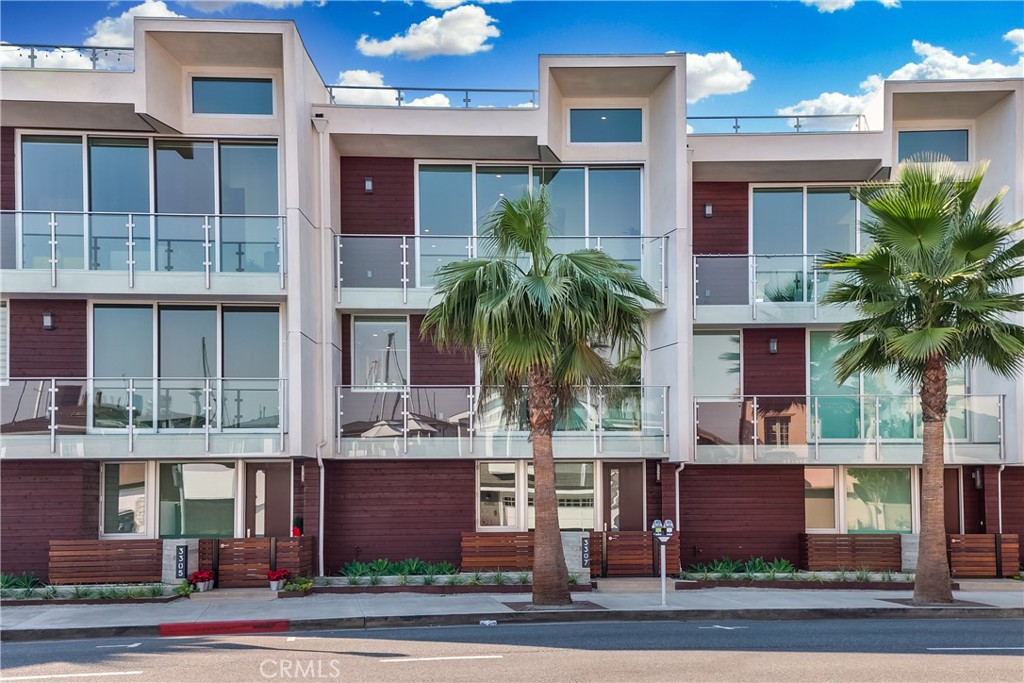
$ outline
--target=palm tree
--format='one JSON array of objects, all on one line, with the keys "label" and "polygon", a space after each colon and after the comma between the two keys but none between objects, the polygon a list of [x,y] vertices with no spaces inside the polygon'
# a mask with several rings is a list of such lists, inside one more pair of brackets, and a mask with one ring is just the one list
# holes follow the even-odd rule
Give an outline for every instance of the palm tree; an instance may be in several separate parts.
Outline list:
[{"label": "palm tree", "polygon": [[425,314],[422,334],[442,350],[484,351],[481,366],[482,404],[486,393],[501,395],[505,421],[516,420],[521,403],[527,404],[535,477],[535,524],[533,602],[540,605],[570,604],[571,600],[557,514],[551,433],[557,420],[568,415],[575,402],[575,388],[588,383],[608,383],[613,369],[597,349],[603,346],[623,351],[643,345],[644,302],[659,303],[658,295],[628,266],[595,249],[555,255],[548,244],[550,203],[545,188],[537,194],[501,199],[487,217],[481,235],[484,256],[447,264],[435,274],[435,292],[442,299]]},{"label": "palm tree", "polygon": [[899,377],[919,386],[924,427],[920,542],[914,594],[915,604],[951,602],[943,507],[944,425],[947,413],[947,367],[980,362],[1002,376],[1010,377],[1024,368],[1024,328],[1008,321],[1010,317],[1024,310],[1024,295],[1012,292],[1014,280],[1024,277],[1024,241],[1013,241],[1014,234],[1024,228],[1024,220],[1007,225],[999,221],[999,206],[1006,188],[992,198],[975,202],[988,164],[956,165],[943,157],[930,156],[900,164],[896,182],[872,182],[851,191],[871,212],[860,227],[875,243],[861,256],[832,252],[823,255],[824,266],[847,276],[832,286],[825,298],[826,304],[853,305],[862,317],[841,327],[836,338],[852,344],[833,364],[840,383],[860,371],[894,370]]}]

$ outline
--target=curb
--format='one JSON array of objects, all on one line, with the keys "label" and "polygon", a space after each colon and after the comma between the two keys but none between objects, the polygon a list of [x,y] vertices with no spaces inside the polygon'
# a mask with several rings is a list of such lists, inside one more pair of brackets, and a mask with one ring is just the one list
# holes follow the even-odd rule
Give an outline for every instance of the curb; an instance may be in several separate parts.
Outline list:
[{"label": "curb", "polygon": [[8,629],[0,631],[1,642],[127,637],[171,637],[276,633],[304,631],[359,630],[385,628],[476,625],[485,620],[493,620],[499,624],[552,623],[574,623],[608,621],[724,621],[749,620],[772,621],[857,619],[1024,619],[1024,608],[976,607],[896,607],[892,608],[824,608],[802,609],[666,610],[612,610],[548,611],[334,618],[285,620],[248,620],[213,622],[190,622],[140,626],[37,629]]}]

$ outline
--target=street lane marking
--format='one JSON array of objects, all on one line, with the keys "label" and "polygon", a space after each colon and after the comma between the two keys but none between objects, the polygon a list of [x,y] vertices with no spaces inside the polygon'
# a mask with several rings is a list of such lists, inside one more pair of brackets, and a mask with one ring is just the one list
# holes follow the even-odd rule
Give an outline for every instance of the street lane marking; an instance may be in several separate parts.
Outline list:
[{"label": "street lane marking", "polygon": [[87,673],[55,674],[49,675],[35,675],[12,677],[4,677],[0,678],[0,683],[4,683],[8,681],[19,681],[74,678],[101,677],[135,675],[142,675],[144,672],[140,670],[138,671],[91,672]]},{"label": "street lane marking", "polygon": [[718,625],[711,626],[707,626],[697,627],[700,629],[710,629],[733,630],[745,629],[749,627],[743,626],[731,626],[733,627]]},{"label": "street lane marking", "polygon": [[97,649],[104,648],[134,648],[140,646],[142,642],[136,642],[129,644],[121,644],[103,645],[97,646],[96,645]]},{"label": "street lane marking", "polygon": [[1024,650],[1024,647],[930,647],[926,650],[935,651],[959,651],[982,650]]},{"label": "street lane marking", "polygon": [[434,657],[412,658],[391,658],[377,660],[380,662],[386,663],[407,662],[441,661],[464,660],[500,659],[503,659],[502,655],[480,655],[478,656],[452,656]]}]

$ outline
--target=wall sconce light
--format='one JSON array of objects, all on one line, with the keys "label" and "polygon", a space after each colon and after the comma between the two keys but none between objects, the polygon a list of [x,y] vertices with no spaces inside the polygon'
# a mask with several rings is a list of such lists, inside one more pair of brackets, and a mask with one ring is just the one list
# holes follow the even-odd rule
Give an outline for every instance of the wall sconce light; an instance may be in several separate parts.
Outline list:
[{"label": "wall sconce light", "polygon": [[42,318],[42,329],[47,330],[53,330],[55,326],[54,323],[54,314],[50,311],[44,311],[41,316]]},{"label": "wall sconce light", "polygon": [[981,468],[975,468],[971,475],[974,481],[974,485],[975,489],[979,490],[983,489],[983,474]]},{"label": "wall sconce light", "polygon": [[373,194],[373,177],[364,177],[364,190],[366,194]]},{"label": "wall sconce light", "polygon": [[711,202],[707,202],[704,206],[704,218],[712,218],[713,212],[713,206]]},{"label": "wall sconce light", "polygon": [[768,350],[770,354],[778,354],[778,343],[777,338],[769,338],[768,343]]}]

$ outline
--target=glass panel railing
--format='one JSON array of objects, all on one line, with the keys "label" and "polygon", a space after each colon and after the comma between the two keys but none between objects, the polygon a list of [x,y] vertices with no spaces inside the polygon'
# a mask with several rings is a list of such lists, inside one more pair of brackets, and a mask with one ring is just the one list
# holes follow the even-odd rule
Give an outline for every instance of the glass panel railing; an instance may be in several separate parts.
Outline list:
[{"label": "glass panel railing", "polygon": [[275,216],[222,216],[220,220],[220,272],[275,273],[279,271],[281,255],[280,250],[281,220]]},{"label": "glass panel railing", "polygon": [[136,379],[132,380],[121,378],[112,379],[99,378],[92,380],[91,417],[90,427],[98,429],[125,429],[130,426],[142,429],[152,429],[154,425],[153,416],[156,403],[154,392],[155,383],[150,379]]},{"label": "glass panel railing", "polygon": [[421,236],[416,239],[416,258],[419,276],[418,280],[410,280],[419,287],[434,287],[434,275],[438,269],[447,264],[464,260],[474,255],[476,239],[470,237],[462,236]]},{"label": "glass panel railing", "polygon": [[745,254],[735,256],[695,256],[695,297],[697,305],[748,305],[750,301],[750,260]]},{"label": "glass panel railing", "polygon": [[807,301],[807,257],[795,255],[758,255],[754,257],[755,295],[756,302],[786,303]]},{"label": "glass panel railing", "polygon": [[215,389],[211,380],[202,378],[180,379],[161,379],[157,383],[157,425],[159,429],[203,429],[208,425],[212,428],[217,426],[218,422],[216,396],[209,396]]},{"label": "glass panel railing", "polygon": [[276,378],[257,378],[255,379],[225,379],[221,381],[220,402],[221,428],[226,429],[251,429],[262,430],[279,428],[281,421],[281,400],[280,381]]},{"label": "glass panel railing", "polygon": [[51,382],[47,379],[10,379],[0,384],[0,434],[48,434],[50,427],[50,416],[49,411]]},{"label": "glass panel railing", "polygon": [[411,237],[391,236],[356,236],[342,235],[337,238],[340,245],[339,279],[342,287],[381,288],[402,288],[404,278],[415,278],[415,261],[411,252],[414,245]]},{"label": "glass panel railing", "polygon": [[215,226],[211,218],[204,216],[176,216],[162,215],[155,218],[155,267],[156,271],[177,272],[204,272],[207,268],[207,261],[213,259],[214,253],[208,253],[207,247],[213,244]]},{"label": "glass panel railing", "polygon": [[[695,434],[697,462],[750,462],[754,461],[795,462],[805,459],[833,463],[883,462],[895,464],[920,461],[921,415],[919,396],[907,395],[812,395],[792,396],[699,397],[695,401]],[[950,396],[945,432],[948,462],[996,462],[1002,459],[1002,396],[967,395]]]}]

